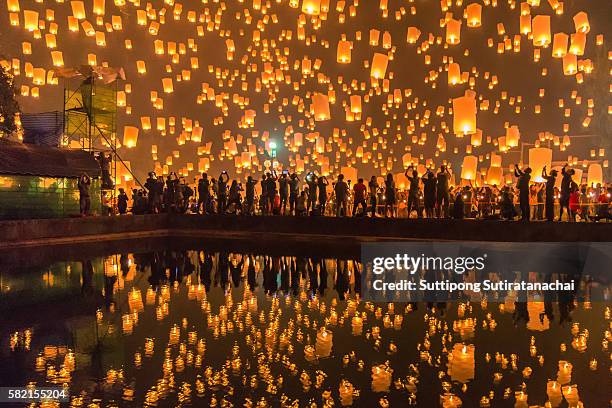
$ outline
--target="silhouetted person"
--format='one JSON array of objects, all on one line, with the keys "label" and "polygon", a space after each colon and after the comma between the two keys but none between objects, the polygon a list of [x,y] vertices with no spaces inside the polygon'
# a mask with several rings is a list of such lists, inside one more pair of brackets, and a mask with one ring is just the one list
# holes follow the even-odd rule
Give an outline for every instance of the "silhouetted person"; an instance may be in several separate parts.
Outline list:
[{"label": "silhouetted person", "polygon": [[117,205],[119,213],[119,214],[123,215],[127,213],[128,203],[128,197],[124,189],[123,188],[119,188],[119,192],[117,201]]},{"label": "silhouetted person", "polygon": [[319,204],[319,215],[325,215],[326,205],[328,196],[327,195],[327,187],[329,183],[324,175],[320,175],[317,180],[317,184]]},{"label": "silhouetted person", "polygon": [[198,182],[198,197],[197,212],[200,213],[200,208],[202,208],[202,214],[207,214],[210,198],[210,181],[206,172],[202,173],[202,178]]},{"label": "silhouetted person", "polygon": [[79,204],[81,217],[89,214],[91,203],[90,195],[89,194],[89,190],[91,183],[91,179],[87,174],[83,173],[79,179],[77,184],[79,191]]},{"label": "silhouetted person", "polygon": [[572,177],[575,173],[574,169],[567,170],[567,164],[562,167],[562,176],[560,196],[560,209],[559,220],[561,222],[563,214],[565,208],[568,213],[569,220],[572,221],[574,216],[570,207],[570,202],[571,186],[573,182]]},{"label": "silhouetted person", "polygon": [[363,211],[364,217],[367,213],[367,206],[366,199],[367,187],[365,186],[363,178],[359,178],[357,183],[353,187],[353,200],[354,200],[352,212],[352,216],[356,216],[358,207],[361,206]]},{"label": "silhouetted person", "polygon": [[417,171],[412,164],[405,170],[405,176],[409,182],[409,188],[407,205],[408,217],[409,219],[412,209],[416,210],[418,216],[420,217],[419,204],[419,191],[420,193],[419,184],[420,179],[419,179]]},{"label": "silhouetted person", "polygon": [[391,173],[388,173],[385,180],[385,199],[384,216],[387,217],[390,209],[391,217],[395,217],[396,194],[395,182]]},{"label": "silhouetted person", "polygon": [[344,180],[344,175],[340,174],[334,186],[334,189],[336,201],[336,217],[344,216],[348,215],[347,205],[349,190],[348,184]]},{"label": "silhouetted person", "polygon": [[437,182],[436,177],[430,169],[428,168],[425,174],[422,179],[424,186],[424,197],[425,211],[427,218],[433,218],[436,202],[436,184]]},{"label": "silhouetted person", "polygon": [[378,182],[376,176],[372,176],[368,184],[369,194],[369,200],[371,215],[371,217],[375,217],[377,212],[377,207],[378,203],[377,196],[379,188]]},{"label": "silhouetted person", "polygon": [[248,215],[254,215],[255,209],[255,187],[258,181],[253,179],[252,176],[248,176],[246,183],[245,206],[245,213]]},{"label": "silhouetted person", "polygon": [[545,195],[545,209],[546,217],[548,221],[554,221],[554,191],[557,174],[556,170],[551,171],[550,175],[547,174],[546,166],[544,166],[542,172],[542,178],[546,180]]},{"label": "silhouetted person", "polygon": [[229,176],[227,171],[223,171],[218,178],[217,205],[218,208],[217,211],[218,214],[225,214],[227,203],[227,184],[229,180]]},{"label": "silhouetted person", "polygon": [[293,173],[290,177],[289,184],[289,206],[291,215],[296,215],[297,200],[300,192],[300,185],[299,187],[300,180],[297,174]]},{"label": "silhouetted person", "polygon": [[518,177],[517,188],[519,191],[519,198],[521,213],[521,221],[530,221],[529,183],[531,178],[531,174],[532,170],[528,167],[523,171],[515,164],[515,177]]},{"label": "silhouetted person", "polygon": [[436,187],[436,196],[437,212],[438,218],[442,217],[443,218],[448,215],[448,210],[450,202],[449,183],[450,173],[446,165],[442,165],[436,177],[437,184]]}]

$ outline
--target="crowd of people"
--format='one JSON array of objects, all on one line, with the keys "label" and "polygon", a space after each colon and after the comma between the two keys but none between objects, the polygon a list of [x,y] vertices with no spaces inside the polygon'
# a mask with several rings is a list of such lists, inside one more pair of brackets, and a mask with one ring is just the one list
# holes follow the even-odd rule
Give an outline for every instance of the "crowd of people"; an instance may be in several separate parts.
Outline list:
[{"label": "crowd of people", "polygon": [[[142,189],[133,189],[131,199],[123,189],[119,189],[117,209],[120,214],[126,214],[131,200],[131,211],[135,214],[155,214],[165,212],[203,214],[261,215],[387,217],[502,219],[506,220],[595,221],[612,219],[610,208],[612,186],[578,184],[573,178],[574,170],[565,165],[560,172],[544,168],[541,175],[542,183],[532,182],[532,169],[515,166],[516,186],[475,186],[470,183],[459,186],[451,186],[452,175],[450,169],[443,165],[435,172],[430,168],[421,176],[413,166],[405,170],[408,187],[399,189],[392,174],[388,174],[380,183],[376,175],[368,179],[346,180],[342,173],[331,181],[325,176],[310,172],[305,175],[303,181],[297,174],[284,171],[279,175],[274,171],[264,173],[259,180],[249,175],[244,182],[230,178],[225,170],[216,179],[205,173],[191,187],[184,177],[171,173],[164,179],[151,171]],[[557,177],[561,177],[560,187],[557,187]]]}]

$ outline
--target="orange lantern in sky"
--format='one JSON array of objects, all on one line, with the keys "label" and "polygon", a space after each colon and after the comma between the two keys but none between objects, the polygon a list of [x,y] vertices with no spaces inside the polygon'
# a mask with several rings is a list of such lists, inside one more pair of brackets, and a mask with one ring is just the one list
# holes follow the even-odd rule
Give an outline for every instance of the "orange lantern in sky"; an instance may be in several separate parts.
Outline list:
[{"label": "orange lantern in sky", "polygon": [[379,53],[375,53],[371,65],[371,77],[378,79],[385,77],[389,59],[387,55]]},{"label": "orange lantern in sky", "polygon": [[478,160],[477,156],[467,155],[463,159],[461,174],[461,179],[468,180],[475,180],[476,178],[477,168],[478,164]]},{"label": "orange lantern in sky", "polygon": [[529,151],[529,166],[532,170],[532,181],[540,183],[545,181],[542,177],[542,170],[545,165],[550,173],[551,168],[552,158],[553,153],[552,149],[546,148],[530,148]]},{"label": "orange lantern in sky", "polygon": [[446,42],[451,45],[459,44],[461,36],[461,27],[462,21],[458,20],[451,19],[446,22]]},{"label": "orange lantern in sky", "polygon": [[477,111],[475,98],[471,96],[465,96],[453,99],[453,125],[454,133],[460,135],[472,134],[476,132],[476,115]]},{"label": "orange lantern in sky", "polygon": [[551,41],[551,37],[550,16],[546,15],[538,15],[533,17],[532,24],[533,40],[533,44],[536,46],[544,47],[549,45]]}]

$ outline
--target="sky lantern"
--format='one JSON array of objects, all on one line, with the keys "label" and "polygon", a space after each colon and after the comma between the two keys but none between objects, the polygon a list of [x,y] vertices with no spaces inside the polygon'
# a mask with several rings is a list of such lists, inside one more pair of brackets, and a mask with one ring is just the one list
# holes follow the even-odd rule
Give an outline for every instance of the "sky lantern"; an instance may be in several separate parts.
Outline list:
[{"label": "sky lantern", "polygon": [[105,12],[105,0],[94,0],[93,3],[93,13],[98,16],[104,16]]},{"label": "sky lantern", "polygon": [[19,0],[7,0],[7,10],[12,13],[16,13],[20,11],[20,9]]},{"label": "sky lantern", "polygon": [[165,93],[170,93],[174,92],[173,82],[172,78],[162,78],[162,85]]},{"label": "sky lantern", "polygon": [[38,29],[39,16],[38,12],[30,10],[24,10],[24,26],[26,30],[32,32]]},{"label": "sky lantern", "polygon": [[312,97],[312,102],[314,110],[315,120],[318,121],[325,121],[331,119],[329,100],[328,96],[320,93],[314,93]]},{"label": "sky lantern", "polygon": [[350,98],[350,111],[353,113],[357,114],[362,112],[362,107],[361,96],[359,95],[351,95]]},{"label": "sky lantern", "polygon": [[464,135],[471,134],[476,132],[476,114],[477,110],[476,105],[476,99],[470,95],[453,99],[453,125],[454,133],[458,135]]},{"label": "sky lantern", "polygon": [[519,144],[520,136],[520,132],[518,126],[514,125],[506,128],[506,143],[508,147],[517,147]]},{"label": "sky lantern", "polygon": [[446,43],[450,45],[454,45],[459,44],[460,40],[461,32],[461,26],[462,22],[459,20],[451,19],[446,22]]},{"label": "sky lantern", "polygon": [[302,7],[302,12],[311,15],[320,15],[321,0],[303,0]]},{"label": "sky lantern", "polygon": [[408,27],[407,34],[407,42],[411,44],[415,44],[418,40],[421,34],[421,31],[416,27],[410,26],[412,27]]},{"label": "sky lantern", "polygon": [[459,64],[455,62],[453,62],[449,64],[448,69],[448,84],[451,85],[455,85],[459,83],[461,83],[461,70]]},{"label": "sky lantern", "polygon": [[539,183],[545,181],[542,177],[542,170],[545,165],[550,173],[553,153],[552,149],[539,147],[540,148],[533,148],[529,149],[529,166],[532,170],[532,180]]},{"label": "sky lantern", "polygon": [[139,129],[137,127],[131,126],[124,126],[123,139],[123,146],[124,146],[128,148],[132,148],[136,146],[138,138],[139,133]]},{"label": "sky lantern", "polygon": [[352,48],[350,41],[343,40],[339,40],[337,50],[337,61],[338,63],[347,64],[351,62],[351,46]]},{"label": "sky lantern", "polygon": [[86,15],[84,3],[83,1],[71,1],[70,4],[71,4],[72,14],[76,19],[81,20],[85,19]]},{"label": "sky lantern", "polygon": [[567,34],[561,32],[555,34],[553,38],[553,42],[552,53],[553,57],[558,58],[563,58],[567,54],[567,50],[569,38]]},{"label": "sky lantern", "polygon": [[52,51],[51,54],[54,68],[55,67],[62,67],[64,66],[63,53],[60,51]]},{"label": "sky lantern", "polygon": [[481,18],[482,10],[482,6],[477,3],[471,3],[466,8],[466,18],[468,27],[475,28],[480,27],[482,23]]},{"label": "sky lantern", "polygon": [[565,75],[572,75],[576,74],[577,70],[577,56],[574,54],[567,54],[563,59],[563,71]]},{"label": "sky lantern", "polygon": [[586,44],[586,33],[578,32],[571,35],[571,42],[569,52],[573,54],[579,56],[583,56]]},{"label": "sky lantern", "polygon": [[470,140],[471,146],[477,147],[482,145],[482,138],[483,134],[482,130],[478,129],[477,130],[477,131],[471,135],[471,142]]},{"label": "sky lantern", "polygon": [[501,167],[489,167],[487,171],[486,182],[486,184],[491,185],[500,186],[503,180],[503,168]]},{"label": "sky lantern", "polygon": [[601,165],[597,163],[593,163],[589,165],[587,175],[587,184],[591,187],[596,187],[597,184],[603,184],[603,170]]},{"label": "sky lantern", "polygon": [[463,162],[461,172],[461,179],[468,180],[475,180],[477,171],[478,161],[478,157],[473,155],[468,155],[463,158]]},{"label": "sky lantern", "polygon": [[521,15],[520,18],[520,30],[521,34],[526,35],[530,34],[532,31],[532,21],[531,16],[532,15],[529,14],[525,15]]},{"label": "sky lantern", "polygon": [[533,17],[532,23],[533,41],[533,45],[541,47],[545,47],[549,45],[551,41],[551,35],[550,16],[546,15],[538,15]]},{"label": "sky lantern", "polygon": [[375,53],[372,60],[371,66],[370,77],[377,79],[383,78],[385,77],[389,59],[387,55],[379,53]]},{"label": "sky lantern", "polygon": [[581,11],[574,16],[573,19],[575,27],[575,31],[578,33],[589,33],[590,29],[590,27],[587,13],[583,11]]}]

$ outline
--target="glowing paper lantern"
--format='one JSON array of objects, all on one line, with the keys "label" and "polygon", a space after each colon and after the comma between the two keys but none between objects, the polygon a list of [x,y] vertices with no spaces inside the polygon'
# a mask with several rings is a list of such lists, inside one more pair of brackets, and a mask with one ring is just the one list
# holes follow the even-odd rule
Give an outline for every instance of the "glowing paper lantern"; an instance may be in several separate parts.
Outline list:
[{"label": "glowing paper lantern", "polygon": [[341,40],[338,42],[337,55],[337,62],[340,63],[347,64],[351,62],[351,44],[349,41]]},{"label": "glowing paper lantern", "polygon": [[165,93],[170,93],[174,92],[173,83],[173,82],[172,78],[162,78],[162,82],[163,88]]},{"label": "glowing paper lantern", "polygon": [[573,19],[575,27],[575,31],[578,33],[589,33],[590,29],[590,26],[587,13],[583,11],[581,11],[574,16]]},{"label": "glowing paper lantern", "polygon": [[481,19],[482,7],[479,3],[471,3],[466,8],[466,15],[467,23],[468,27],[474,28],[476,27],[480,27],[482,23]]},{"label": "glowing paper lantern", "polygon": [[593,163],[588,166],[587,180],[587,184],[592,187],[596,186],[598,184],[603,184],[603,170],[601,165],[597,163]]},{"label": "glowing paper lantern", "polygon": [[379,53],[375,53],[371,65],[371,69],[370,76],[377,79],[385,77],[389,59],[387,55]]},{"label": "glowing paper lantern", "polygon": [[533,40],[533,45],[543,47],[549,45],[551,41],[550,16],[546,15],[538,15],[533,18],[532,22]]},{"label": "glowing paper lantern", "polygon": [[453,62],[449,64],[448,69],[448,83],[449,85],[453,85],[457,84],[461,82],[461,72],[460,67],[458,63]]},{"label": "glowing paper lantern", "polygon": [[451,45],[459,44],[460,40],[461,30],[461,26],[462,22],[459,20],[449,19],[446,24],[446,42]]},{"label": "glowing paper lantern", "polygon": [[503,178],[503,169],[500,167],[489,167],[488,171],[487,172],[486,183],[489,185],[494,185],[498,186],[502,184]]},{"label": "glowing paper lantern", "polygon": [[39,16],[38,12],[30,10],[24,10],[24,26],[26,30],[31,32],[37,30],[38,28],[38,22]]},{"label": "glowing paper lantern", "polygon": [[316,121],[325,121],[331,119],[330,111],[329,100],[328,96],[320,93],[316,93],[312,95],[312,100],[315,118]]},{"label": "glowing paper lantern", "polygon": [[302,7],[302,12],[303,12],[310,15],[318,15],[320,14],[321,4],[321,0],[303,0]]},{"label": "glowing paper lantern", "polygon": [[568,34],[562,33],[557,33],[554,35],[552,53],[553,57],[557,58],[561,58],[566,57],[569,38]]},{"label": "glowing paper lantern", "polygon": [[7,8],[9,12],[14,13],[19,12],[20,10],[19,0],[7,0]]},{"label": "glowing paper lantern", "polygon": [[453,125],[454,133],[460,135],[472,134],[476,132],[476,114],[477,110],[476,105],[476,99],[470,95],[453,99]]},{"label": "glowing paper lantern", "polygon": [[577,70],[577,56],[574,54],[567,54],[563,59],[563,71],[565,75],[572,75],[576,74]]},{"label": "glowing paper lantern", "polygon": [[518,126],[514,125],[507,128],[506,129],[506,145],[509,147],[517,147],[519,143],[520,137],[520,132]]},{"label": "glowing paper lantern", "polygon": [[579,56],[583,56],[586,44],[586,33],[579,32],[571,35],[571,42],[569,51],[573,54]]},{"label": "glowing paper lantern", "polygon": [[350,98],[350,109],[352,113],[361,113],[362,111],[362,107],[361,96],[359,95],[351,95]]},{"label": "glowing paper lantern", "polygon": [[478,159],[477,156],[469,155],[464,157],[462,167],[461,174],[461,178],[465,180],[475,180],[477,172]]},{"label": "glowing paper lantern", "polygon": [[348,182],[350,180],[353,184],[357,182],[358,171],[356,168],[350,167],[342,167],[341,170],[341,174],[345,175],[344,176],[344,180]]},{"label": "glowing paper lantern", "polygon": [[477,130],[474,134],[471,135],[471,142],[470,142],[472,146],[477,147],[482,145],[482,137],[483,135],[482,130],[478,129]]},{"label": "glowing paper lantern", "polygon": [[62,67],[64,66],[63,53],[60,51],[52,51],[51,53],[53,64],[53,66],[58,67]]},{"label": "glowing paper lantern", "polygon": [[139,129],[137,127],[131,126],[124,126],[124,128],[123,145],[128,148],[132,148],[136,146],[139,133]]},{"label": "glowing paper lantern", "polygon": [[407,42],[411,44],[415,44],[418,40],[421,34],[421,31],[416,27],[411,27],[413,26],[409,27],[408,26],[407,37]]},{"label": "glowing paper lantern", "polygon": [[83,1],[71,1],[72,14],[76,19],[81,20],[86,18],[85,8],[84,3]]},{"label": "glowing paper lantern", "polygon": [[553,154],[552,149],[546,148],[530,148],[529,151],[529,166],[532,170],[532,180],[539,183],[546,181],[541,177],[542,171],[545,165],[550,173],[551,168],[552,158]]}]

